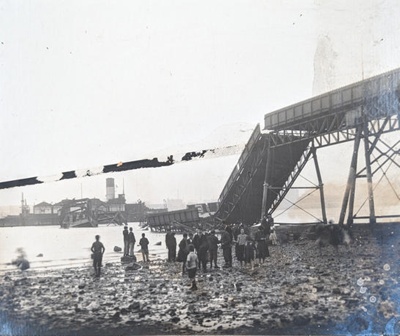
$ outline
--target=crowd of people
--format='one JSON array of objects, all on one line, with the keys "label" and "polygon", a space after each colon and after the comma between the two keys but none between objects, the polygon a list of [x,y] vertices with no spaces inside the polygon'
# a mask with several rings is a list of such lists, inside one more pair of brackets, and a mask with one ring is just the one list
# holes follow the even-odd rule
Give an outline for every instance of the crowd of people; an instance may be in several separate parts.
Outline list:
[{"label": "crowd of people", "polygon": [[[206,232],[199,230],[193,236],[193,233],[184,233],[178,245],[174,232],[168,230],[165,237],[165,243],[168,250],[168,262],[182,262],[182,275],[188,273],[189,277],[192,281],[192,289],[197,289],[195,278],[197,269],[207,273],[208,267],[218,269],[218,248],[222,249],[224,263],[221,267],[228,268],[232,267],[233,253],[232,254],[233,247],[235,256],[241,267],[250,266],[253,270],[255,259],[258,259],[259,264],[264,263],[269,256],[268,241],[276,245],[276,235],[274,231],[274,224],[271,215],[264,217],[260,222],[251,228],[243,224],[225,225],[224,229],[220,231],[220,238],[216,237],[216,232],[213,230]],[[123,252],[125,257],[134,257],[134,248],[136,241],[132,228],[124,227],[123,234],[124,248]],[[105,250],[103,245],[99,240],[100,236],[96,236],[96,241],[92,244],[93,260],[93,265],[95,269],[96,276],[100,275],[101,260]],[[145,237],[145,233],[142,233],[142,237],[139,242],[143,259],[143,262],[149,262],[149,249],[148,251],[149,240]]]},{"label": "crowd of people", "polygon": [[254,270],[254,259],[258,259],[259,264],[264,263],[269,256],[268,241],[270,240],[276,245],[276,235],[273,228],[273,220],[271,216],[266,216],[259,224],[255,226],[256,231],[252,233],[250,227],[242,224],[238,224],[233,226],[225,225],[224,229],[220,232],[220,238],[216,237],[216,232],[213,230],[206,232],[198,230],[196,235],[184,233],[181,241],[177,244],[175,233],[169,230],[166,235],[165,240],[166,246],[168,250],[168,262],[182,262],[182,276],[187,272],[192,280],[192,289],[197,289],[195,281],[196,270],[201,270],[206,273],[208,268],[220,268],[217,261],[218,249],[222,249],[224,263],[221,267],[228,268],[232,267],[232,262],[233,258],[232,251],[234,246],[235,256],[239,262],[241,267],[249,265]]}]

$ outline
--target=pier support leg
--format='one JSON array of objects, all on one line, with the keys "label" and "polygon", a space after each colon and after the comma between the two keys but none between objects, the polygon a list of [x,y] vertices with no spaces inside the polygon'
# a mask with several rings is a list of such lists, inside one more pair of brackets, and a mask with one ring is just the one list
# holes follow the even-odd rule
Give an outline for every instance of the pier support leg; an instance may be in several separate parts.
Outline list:
[{"label": "pier support leg", "polygon": [[348,209],[349,207],[347,222],[347,226],[352,226],[354,222],[354,205],[355,197],[356,181],[357,175],[356,177],[357,161],[356,159],[354,170],[355,172],[354,177],[351,182],[350,189],[350,195],[349,204]]},{"label": "pier support leg", "polygon": [[322,179],[318,161],[315,147],[313,147],[312,150],[313,158],[317,176],[318,182],[318,188],[320,192],[321,209],[323,222],[325,224],[327,224],[326,208],[325,203],[324,191]]},{"label": "pier support leg", "polygon": [[345,193],[343,199],[342,206],[339,219],[339,225],[343,225],[350,194],[351,187],[354,183],[355,186],[356,172],[356,167],[357,163],[358,153],[362,132],[362,128],[360,127],[356,130],[356,135],[355,139],[353,153],[350,168],[347,184],[345,189]]},{"label": "pier support leg", "polygon": [[366,173],[367,177],[368,193],[369,205],[370,217],[369,222],[372,227],[376,224],[376,218],[374,204],[374,199],[372,181],[372,177],[371,162],[370,157],[369,142],[368,138],[369,134],[368,125],[367,123],[364,123],[364,139],[365,155]]},{"label": "pier support leg", "polygon": [[269,185],[271,170],[271,166],[273,159],[273,151],[270,146],[271,145],[268,145],[266,167],[265,177],[263,185],[263,192],[262,207],[260,220],[261,219],[268,214],[267,213],[268,209],[267,208],[268,192],[270,185]]}]

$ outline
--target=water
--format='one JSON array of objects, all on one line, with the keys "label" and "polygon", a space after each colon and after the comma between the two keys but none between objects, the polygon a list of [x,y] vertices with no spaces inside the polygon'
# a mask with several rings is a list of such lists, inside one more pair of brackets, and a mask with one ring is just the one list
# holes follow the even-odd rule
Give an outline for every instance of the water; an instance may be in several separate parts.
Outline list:
[{"label": "water", "polygon": [[[17,257],[16,248],[23,248],[31,265],[31,269],[40,270],[52,269],[70,267],[90,266],[92,262],[90,258],[91,254],[90,248],[95,239],[95,235],[100,234],[100,240],[104,245],[106,250],[103,259],[104,263],[109,262],[117,261],[121,258],[122,253],[114,252],[114,245],[123,248],[123,242],[122,227],[114,226],[100,226],[97,228],[78,228],[62,229],[58,226],[49,226],[37,227],[10,227],[0,228],[0,272],[4,273],[5,271],[17,269],[14,265],[9,265],[11,261]],[[165,244],[165,234],[142,230],[138,223],[128,223],[129,227],[133,227],[137,245],[143,232],[150,242],[149,247],[150,260],[157,258],[167,259],[167,250]],[[135,247],[135,254],[139,261],[143,259],[139,252],[140,246]],[[161,246],[155,245],[157,242],[161,242]],[[36,257],[41,253],[44,257]],[[179,241],[179,234],[176,239]]]}]

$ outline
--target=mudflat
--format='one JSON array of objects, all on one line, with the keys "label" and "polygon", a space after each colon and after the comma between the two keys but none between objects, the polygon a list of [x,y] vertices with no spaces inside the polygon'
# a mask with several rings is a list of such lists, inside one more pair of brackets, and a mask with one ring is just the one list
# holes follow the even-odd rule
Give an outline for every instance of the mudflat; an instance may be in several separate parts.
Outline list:
[{"label": "mudflat", "polygon": [[138,270],[127,270],[126,265],[119,262],[108,263],[105,259],[101,278],[95,278],[91,267],[62,269],[44,272],[32,271],[5,273],[0,280],[0,335],[116,335],[149,334],[256,334],[272,335],[333,334],[371,334],[375,333],[398,334],[400,327],[400,291],[398,283],[400,273],[398,265],[399,245],[398,239],[400,231],[398,225],[388,225],[377,233],[355,232],[355,240],[350,247],[339,247],[339,254],[332,246],[322,247],[321,254],[314,241],[299,236],[293,241],[269,248],[271,255],[264,264],[256,264],[253,270],[249,265],[241,267],[235,260],[232,268],[223,268],[222,251],[218,251],[220,268],[197,272],[197,290],[192,292],[187,274],[182,275],[181,263],[169,263],[160,259],[147,263],[137,262],[143,267]]}]

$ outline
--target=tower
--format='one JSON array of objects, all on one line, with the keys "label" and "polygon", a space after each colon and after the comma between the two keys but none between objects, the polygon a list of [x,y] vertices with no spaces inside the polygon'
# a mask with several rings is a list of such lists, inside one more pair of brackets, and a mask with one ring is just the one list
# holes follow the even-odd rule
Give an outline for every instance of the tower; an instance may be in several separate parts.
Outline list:
[{"label": "tower", "polygon": [[115,199],[115,191],[114,178],[107,178],[106,181],[106,197],[107,201],[114,199]]}]

